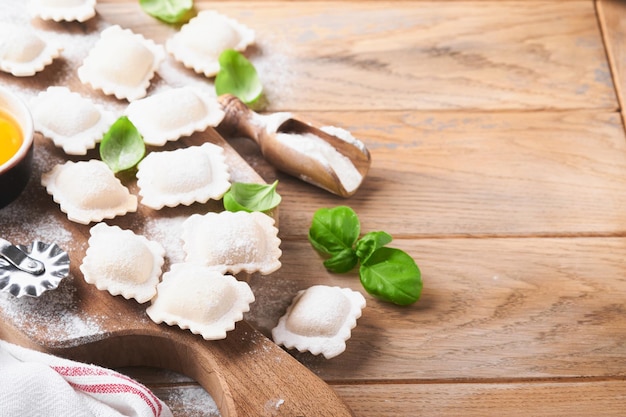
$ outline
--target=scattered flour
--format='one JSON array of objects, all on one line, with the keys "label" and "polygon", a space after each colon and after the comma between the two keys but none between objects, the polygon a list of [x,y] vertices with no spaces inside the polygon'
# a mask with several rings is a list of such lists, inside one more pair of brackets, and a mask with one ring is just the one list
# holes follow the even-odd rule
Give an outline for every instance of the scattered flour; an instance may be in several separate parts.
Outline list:
[{"label": "scattered flour", "polygon": [[271,399],[266,402],[264,406],[264,410],[267,416],[275,416],[279,415],[279,411],[280,407],[284,404],[285,400],[281,398],[277,398],[275,399]]},{"label": "scattered flour", "polygon": [[72,233],[65,228],[65,222],[57,216],[43,217],[43,210],[38,208],[28,209],[22,204],[18,204],[23,200],[18,200],[0,211],[0,225],[4,224],[11,225],[11,229],[20,230],[22,236],[25,236],[24,241],[14,241],[2,230],[3,237],[15,244],[21,244],[25,245],[33,241],[38,240],[47,243],[55,243],[65,250],[75,245],[74,239]]},{"label": "scattered flour", "polygon": [[154,92],[160,91],[165,89],[189,86],[199,93],[207,97],[217,98],[214,86],[213,80],[197,74],[190,70],[184,67],[170,56],[162,63],[158,70],[158,74],[160,78],[154,87]]},{"label": "scattered flour", "polygon": [[23,297],[18,299],[7,293],[0,293],[0,313],[4,321],[8,321],[17,327],[20,331],[33,340],[42,340],[49,344],[55,345],[70,340],[82,340],[97,336],[101,333],[100,318],[88,316],[79,311],[76,290],[73,282],[75,278],[70,275],[62,281],[57,289],[45,292],[39,298]]},{"label": "scattered flour", "polygon": [[218,417],[221,415],[215,402],[211,396],[203,388],[195,386],[182,386],[167,391],[167,397],[162,398],[172,407],[180,404],[181,411],[187,417]]},{"label": "scattered flour", "polygon": [[149,239],[158,242],[164,247],[169,263],[171,264],[184,262],[185,254],[183,247],[182,234],[183,229],[182,224],[187,219],[186,215],[173,217],[147,218],[144,225],[144,236]]}]

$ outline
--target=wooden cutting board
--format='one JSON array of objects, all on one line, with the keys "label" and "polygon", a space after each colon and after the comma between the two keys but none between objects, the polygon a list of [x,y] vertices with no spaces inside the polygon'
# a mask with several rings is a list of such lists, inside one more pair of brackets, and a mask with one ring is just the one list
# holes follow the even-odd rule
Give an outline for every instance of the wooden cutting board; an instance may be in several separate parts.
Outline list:
[{"label": "wooden cutting board", "polygon": [[[212,395],[223,416],[352,416],[352,412],[327,384],[267,338],[243,321],[221,341],[207,341],[187,331],[152,322],[145,312],[146,305],[98,290],[85,282],[79,269],[87,247],[90,226],[70,222],[40,184],[40,175],[63,161],[99,158],[95,149],[83,157],[69,157],[37,133],[35,140],[34,172],[27,188],[17,200],[0,211],[0,237],[16,244],[27,244],[35,240],[56,243],[69,253],[71,262],[70,275],[57,289],[47,292],[38,298],[17,298],[5,293],[0,293],[0,338],[27,347],[73,359],[109,367],[150,366],[171,369],[194,378]],[[105,97],[83,85],[77,80],[75,71],[98,32],[110,23],[99,17],[86,25],[33,23],[53,39],[75,41],[76,49],[64,52],[64,56],[35,76],[20,79],[0,73],[0,83],[28,100],[50,85],[64,85],[120,113],[128,103]],[[140,205],[138,211],[106,222],[143,235],[162,244],[168,252],[164,272],[173,263],[183,260],[179,225],[191,214],[222,210],[221,201],[156,211]],[[233,181],[262,182],[261,178],[212,128],[158,149],[169,150],[210,141],[224,148]],[[134,173],[118,175],[135,195],[137,191]],[[3,19],[22,20],[20,11],[0,10]],[[167,77],[156,76],[153,86],[168,87]],[[174,70],[184,73],[185,69],[168,67],[170,79]],[[194,78],[173,78],[182,85]],[[263,277],[272,286],[272,277]],[[239,274],[241,280],[250,278]]]}]

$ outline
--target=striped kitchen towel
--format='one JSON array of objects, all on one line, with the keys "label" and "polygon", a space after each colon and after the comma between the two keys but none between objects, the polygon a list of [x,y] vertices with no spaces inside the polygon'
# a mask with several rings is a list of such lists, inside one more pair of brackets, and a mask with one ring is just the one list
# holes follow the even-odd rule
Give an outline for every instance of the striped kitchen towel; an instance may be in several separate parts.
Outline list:
[{"label": "striped kitchen towel", "polygon": [[134,380],[119,373],[102,367],[75,362],[21,347],[0,340],[0,417],[37,417],[41,416],[84,417],[173,417],[170,409],[147,388]]}]

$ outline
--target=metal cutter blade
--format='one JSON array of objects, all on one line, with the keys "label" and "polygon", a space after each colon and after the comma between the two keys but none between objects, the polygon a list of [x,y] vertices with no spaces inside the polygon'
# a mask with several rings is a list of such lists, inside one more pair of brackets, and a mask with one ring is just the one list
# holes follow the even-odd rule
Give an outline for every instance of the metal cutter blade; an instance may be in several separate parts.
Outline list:
[{"label": "metal cutter blade", "polygon": [[9,293],[17,297],[28,296],[37,297],[48,290],[57,288],[62,279],[69,275],[70,260],[68,254],[55,243],[50,244],[39,241],[35,241],[28,246],[14,245],[4,239],[0,239],[0,291]]}]

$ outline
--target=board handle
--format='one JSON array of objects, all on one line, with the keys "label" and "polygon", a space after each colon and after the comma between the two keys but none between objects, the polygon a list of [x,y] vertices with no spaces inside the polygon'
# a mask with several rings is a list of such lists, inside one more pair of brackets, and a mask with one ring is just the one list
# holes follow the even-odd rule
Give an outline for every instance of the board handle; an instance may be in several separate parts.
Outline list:
[{"label": "board handle", "polygon": [[332,388],[290,355],[244,321],[240,321],[226,339],[215,341],[206,341],[201,337],[173,327],[159,326],[158,331],[140,333],[136,330],[110,336],[101,340],[63,349],[53,353],[67,358],[113,368],[129,366],[149,366],[173,370],[193,378],[213,397],[223,417],[274,417],[279,416],[300,417],[354,417],[353,413]]}]

